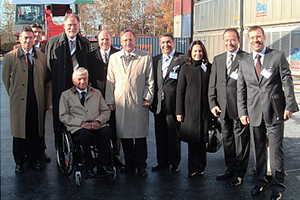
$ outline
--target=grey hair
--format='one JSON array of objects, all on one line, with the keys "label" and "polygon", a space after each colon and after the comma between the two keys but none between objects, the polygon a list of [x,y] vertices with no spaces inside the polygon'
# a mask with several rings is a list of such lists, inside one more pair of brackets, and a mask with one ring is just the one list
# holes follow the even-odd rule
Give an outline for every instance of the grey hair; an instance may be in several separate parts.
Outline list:
[{"label": "grey hair", "polygon": [[77,75],[85,74],[86,72],[87,76],[89,76],[88,71],[87,69],[83,67],[80,67],[75,70],[74,71],[72,77],[73,80],[75,78],[79,76]]}]

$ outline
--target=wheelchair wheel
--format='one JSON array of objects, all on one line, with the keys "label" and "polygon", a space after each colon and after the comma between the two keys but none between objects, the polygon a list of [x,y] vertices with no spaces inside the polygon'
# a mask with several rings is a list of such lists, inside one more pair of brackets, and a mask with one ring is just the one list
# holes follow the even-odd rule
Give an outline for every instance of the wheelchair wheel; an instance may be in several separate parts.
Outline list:
[{"label": "wheelchair wheel", "polygon": [[72,174],[74,167],[74,157],[73,152],[74,154],[74,149],[72,141],[71,134],[70,133],[66,131],[62,131],[61,135],[57,142],[57,148],[56,152],[57,156],[57,164],[60,170],[64,173],[68,175]]}]

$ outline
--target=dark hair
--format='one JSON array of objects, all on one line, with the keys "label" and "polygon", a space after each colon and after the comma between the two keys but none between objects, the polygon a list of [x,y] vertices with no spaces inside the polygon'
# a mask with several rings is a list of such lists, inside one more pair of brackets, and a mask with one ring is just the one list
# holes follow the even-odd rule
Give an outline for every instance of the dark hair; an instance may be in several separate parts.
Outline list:
[{"label": "dark hair", "polygon": [[163,33],[163,34],[159,36],[159,40],[163,37],[170,37],[172,41],[174,41],[174,37],[173,36],[171,33]]},{"label": "dark hair", "polygon": [[122,31],[121,30],[120,36],[120,40],[121,38],[125,33],[130,32],[133,34],[134,38],[136,38],[135,34],[130,30],[126,29]]},{"label": "dark hair", "polygon": [[73,13],[69,13],[68,15],[67,13],[64,19],[64,22],[66,22],[68,18],[73,17],[75,17],[77,19],[78,23],[80,23],[79,16]]},{"label": "dark hair", "polygon": [[34,23],[30,24],[30,27],[33,28],[38,28],[43,29],[41,25],[37,23]]},{"label": "dark hair", "polygon": [[249,32],[259,29],[262,31],[263,37],[265,34],[265,33],[262,27],[258,26],[251,26],[253,27],[249,27],[248,32],[248,38],[249,36]]},{"label": "dark hair", "polygon": [[229,28],[225,30],[223,34],[223,39],[226,32],[232,32],[236,33],[238,39],[240,40],[240,36],[238,32],[235,28]]},{"label": "dark hair", "polygon": [[33,34],[33,31],[31,27],[29,26],[24,26],[21,30],[19,35],[22,36],[20,35],[24,32],[32,32]]},{"label": "dark hair", "polygon": [[203,59],[205,63],[209,63],[209,60],[207,55],[207,51],[204,45],[200,40],[195,40],[197,41],[193,41],[190,45],[188,49],[187,58],[185,62],[187,65],[191,65],[192,63],[192,59],[191,55],[192,53],[192,49],[194,45],[200,45],[202,49],[203,53],[203,56],[202,61]]}]

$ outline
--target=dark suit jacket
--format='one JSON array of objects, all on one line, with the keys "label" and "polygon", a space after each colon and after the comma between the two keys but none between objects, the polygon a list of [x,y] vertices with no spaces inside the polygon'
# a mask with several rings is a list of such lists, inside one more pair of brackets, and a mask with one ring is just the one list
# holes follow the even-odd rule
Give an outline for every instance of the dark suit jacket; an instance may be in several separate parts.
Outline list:
[{"label": "dark suit jacket", "polygon": [[262,71],[266,68],[271,74],[269,78],[262,76],[260,80],[257,78],[254,65],[253,54],[252,53],[240,62],[240,66],[237,90],[238,110],[239,116],[249,116],[251,126],[259,126],[263,118],[267,126],[268,125],[272,125],[278,123],[271,102],[271,96],[284,90],[285,102],[285,110],[293,111],[294,112],[298,111],[298,106],[295,99],[293,83],[289,65],[283,52],[282,52],[267,48],[266,51],[262,67]]},{"label": "dark suit jacket", "polygon": [[[108,62],[106,64],[102,59],[102,57],[100,53],[100,48],[98,44],[92,44],[92,49],[90,53],[88,54],[89,64],[89,70],[90,68],[89,75],[89,79],[93,87],[100,90],[101,91],[103,96],[105,96],[106,78],[107,74],[107,70]],[[119,50],[111,46],[110,55],[107,55],[110,57],[111,55]]]},{"label": "dark suit jacket", "polygon": [[[222,111],[220,117],[224,119],[226,111],[230,119],[238,119],[237,102],[236,92],[237,88],[237,80],[234,79],[227,75],[227,68],[226,64],[227,58],[227,51],[221,54],[214,57],[213,63],[211,71],[209,87],[209,93],[208,93],[210,108],[211,109],[216,106],[219,106]],[[230,74],[235,71],[238,72],[239,68],[239,64],[242,59],[248,54],[240,49],[235,58],[231,68]]]},{"label": "dark suit jacket", "polygon": [[[170,115],[175,115],[176,101],[176,94],[177,80],[179,79],[174,79],[170,78],[170,72],[173,71],[173,67],[179,66],[183,65],[186,59],[186,55],[183,54],[176,51],[170,63],[165,79],[163,79],[162,72],[162,61],[163,55],[161,54],[158,55],[153,58],[154,76],[155,87],[154,88],[154,99],[151,110],[152,111],[156,114],[158,114],[161,112],[162,104],[162,93],[164,93],[164,104],[163,106],[165,114]],[[178,74],[180,70],[180,67],[177,71]]]},{"label": "dark suit jacket", "polygon": [[[51,37],[46,46],[46,51],[48,66],[51,70],[52,74],[52,100],[53,110],[54,130],[57,134],[60,130],[60,126],[61,124],[59,120],[58,109],[60,96],[63,91],[72,87],[73,86],[72,79],[73,67],[72,65],[70,51],[67,36],[64,32],[58,35]],[[76,41],[76,58],[80,67],[84,67],[88,69],[89,65],[88,58],[88,54],[90,51],[90,42],[85,38],[77,34]]]}]

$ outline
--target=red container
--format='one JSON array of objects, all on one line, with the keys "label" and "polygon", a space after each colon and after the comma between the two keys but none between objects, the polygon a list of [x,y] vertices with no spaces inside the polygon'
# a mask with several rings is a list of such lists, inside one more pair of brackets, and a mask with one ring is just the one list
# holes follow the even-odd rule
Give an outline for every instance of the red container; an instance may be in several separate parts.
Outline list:
[{"label": "red container", "polygon": [[182,8],[182,13],[184,14],[188,13],[192,13],[193,11],[193,2],[195,1],[191,0],[183,0],[182,3],[183,1]]},{"label": "red container", "polygon": [[186,0],[174,0],[174,16],[177,16],[182,14],[182,5],[183,3],[182,2]]}]

